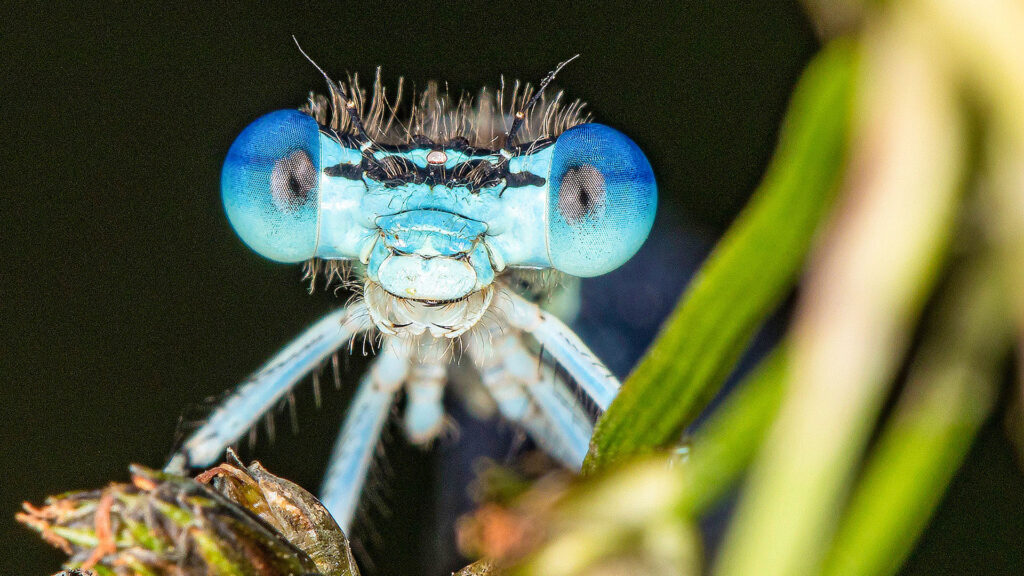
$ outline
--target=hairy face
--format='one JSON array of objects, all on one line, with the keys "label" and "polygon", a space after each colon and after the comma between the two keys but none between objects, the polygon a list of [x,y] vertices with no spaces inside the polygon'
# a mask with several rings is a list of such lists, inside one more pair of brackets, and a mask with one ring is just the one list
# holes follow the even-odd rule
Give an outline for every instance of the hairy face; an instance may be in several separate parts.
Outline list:
[{"label": "hairy face", "polygon": [[[222,179],[224,202],[235,229],[250,246],[271,259],[282,261],[352,262],[361,277],[360,289],[372,319],[381,332],[456,337],[477,323],[490,305],[495,285],[509,270],[546,269],[578,276],[596,276],[623,264],[643,242],[653,220],[656,189],[647,159],[627,137],[609,127],[588,123],[579,101],[563,106],[560,93],[548,102],[527,86],[453,99],[432,83],[404,109],[388,101],[378,76],[368,96],[360,87],[329,83],[328,96],[313,96],[300,111],[278,111],[256,120],[238,138],[228,154]],[[309,270],[327,269],[334,265],[313,263]]]}]

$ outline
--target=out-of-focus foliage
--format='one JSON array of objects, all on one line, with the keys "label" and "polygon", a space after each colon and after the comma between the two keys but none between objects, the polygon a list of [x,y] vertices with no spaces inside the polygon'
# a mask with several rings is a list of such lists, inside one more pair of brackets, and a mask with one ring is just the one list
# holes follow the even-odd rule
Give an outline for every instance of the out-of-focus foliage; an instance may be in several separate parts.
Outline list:
[{"label": "out-of-focus foliage", "polygon": [[999,276],[991,260],[959,265],[929,321],[928,337],[914,358],[904,393],[863,470],[822,571],[826,575],[894,574],[910,551],[915,539],[892,536],[919,534],[995,400],[1002,359],[1011,336],[1006,294],[992,279]]},{"label": "out-of-focus foliage", "polygon": [[851,44],[837,44],[826,51],[811,64],[796,90],[773,163],[753,199],[701,269],[655,343],[648,350],[597,427],[584,468],[588,473],[629,456],[674,443],[717,392],[757,329],[793,285],[820,222],[833,197],[843,166],[853,89],[856,52]]},{"label": "out-of-focus foliage", "polygon": [[[473,515],[460,522],[460,538],[464,552],[486,556],[504,574],[509,566],[519,564],[511,573],[557,576],[584,573],[588,574],[650,576],[675,573],[684,568],[687,574],[700,574],[700,543],[696,528],[692,522],[680,516],[669,503],[680,500],[680,469],[670,469],[661,458],[643,465],[630,466],[621,473],[606,474],[571,489],[571,477],[563,473],[553,473],[534,483],[533,488],[515,499],[486,501]],[[493,479],[509,473],[497,467],[484,477]]]}]

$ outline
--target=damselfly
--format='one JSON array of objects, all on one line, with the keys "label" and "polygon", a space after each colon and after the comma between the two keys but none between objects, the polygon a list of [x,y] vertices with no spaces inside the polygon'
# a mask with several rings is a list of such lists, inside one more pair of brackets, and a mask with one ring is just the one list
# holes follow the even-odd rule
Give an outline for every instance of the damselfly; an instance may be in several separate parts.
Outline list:
[{"label": "damselfly", "polygon": [[307,262],[311,274],[339,275],[353,266],[360,279],[352,302],[314,324],[243,383],[182,446],[167,468],[175,470],[212,464],[301,380],[361,333],[380,341],[380,353],[355,392],[322,487],[322,501],[344,528],[349,526],[384,423],[400,393],[405,396],[404,427],[411,442],[425,445],[437,437],[444,423],[442,401],[450,363],[461,361],[474,365],[487,392],[505,418],[520,425],[540,446],[570,469],[580,468],[594,425],[564,377],[567,373],[600,410],[608,408],[620,383],[561,320],[543,309],[521,290],[522,280],[546,272],[587,278],[611,271],[630,259],[647,237],[655,216],[657,191],[651,166],[636,144],[614,128],[589,122],[578,101],[565,105],[560,94],[548,100],[542,94],[564,62],[534,89],[519,86],[452,99],[432,83],[401,113],[399,102],[388,102],[378,76],[369,96],[354,81],[333,83],[327,76],[328,96],[313,96],[302,110],[281,110],[257,119],[240,134],[228,152],[222,175],[222,197],[229,220],[240,237],[260,255],[281,262]]}]

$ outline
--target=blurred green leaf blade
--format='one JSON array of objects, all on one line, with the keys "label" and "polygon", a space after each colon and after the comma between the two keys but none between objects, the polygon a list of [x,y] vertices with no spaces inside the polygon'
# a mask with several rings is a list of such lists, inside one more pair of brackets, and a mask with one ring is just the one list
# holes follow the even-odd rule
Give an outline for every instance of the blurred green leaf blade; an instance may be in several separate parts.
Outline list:
[{"label": "blurred green leaf blade", "polygon": [[796,88],[781,134],[778,149],[761,187],[698,274],[663,329],[596,428],[583,472],[590,473],[630,456],[672,444],[715,395],[759,326],[790,290],[810,248],[815,233],[836,192],[844,164],[854,87],[856,52],[853,43],[841,40],[832,42],[810,65]]},{"label": "blurred green leaf blade", "polygon": [[736,483],[752,461],[778,411],[782,398],[786,373],[786,353],[784,346],[778,348],[763,360],[698,430],[689,444],[686,460],[681,466],[679,510],[686,517],[697,517],[711,506]]},{"label": "blurred green leaf blade", "polygon": [[895,413],[886,424],[858,482],[822,571],[823,576],[887,576],[896,573],[906,558],[995,403],[1003,364],[1013,337],[1008,301],[1000,273],[991,262],[971,265],[952,276],[913,365]]}]

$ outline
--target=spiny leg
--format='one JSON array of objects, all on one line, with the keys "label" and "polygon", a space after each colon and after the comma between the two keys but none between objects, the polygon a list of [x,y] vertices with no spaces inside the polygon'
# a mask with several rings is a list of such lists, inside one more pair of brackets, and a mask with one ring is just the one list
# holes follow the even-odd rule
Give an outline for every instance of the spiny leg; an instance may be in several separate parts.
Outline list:
[{"label": "spiny leg", "polygon": [[520,423],[540,446],[570,469],[579,470],[587,451],[593,427],[589,418],[569,388],[550,367],[544,366],[537,357],[527,351],[521,340],[521,332],[509,332],[473,342],[468,349],[472,358],[480,369],[483,383],[491,393],[503,415],[510,420]]},{"label": "spiny leg", "polygon": [[224,450],[249,430],[264,413],[279,403],[303,377],[317,368],[323,361],[357,334],[370,328],[364,305],[356,304],[348,308],[332,312],[313,325],[279,352],[267,363],[243,382],[229,397],[214,410],[207,421],[187,439],[165,468],[168,472],[182,473],[188,467],[212,465],[223,456]]},{"label": "spiny leg", "polygon": [[590,440],[593,434],[593,425],[572,391],[550,366],[541,366],[539,378],[525,385],[536,409],[527,413],[522,420],[522,425],[540,446],[553,456],[573,470],[580,470],[589,448]]},{"label": "spiny leg", "polygon": [[620,385],[619,381],[589,349],[573,331],[556,317],[523,298],[508,288],[502,288],[500,298],[494,299],[512,325],[532,335],[543,347],[572,377],[601,410],[605,411],[617,395]]},{"label": "spiny leg", "polygon": [[409,375],[409,354],[407,343],[398,338],[386,338],[386,343],[368,372],[361,381],[355,397],[348,408],[341,434],[336,442],[321,490],[321,501],[343,529],[347,531],[353,518],[366,477],[373,459],[374,450],[390,411],[396,393]]}]

